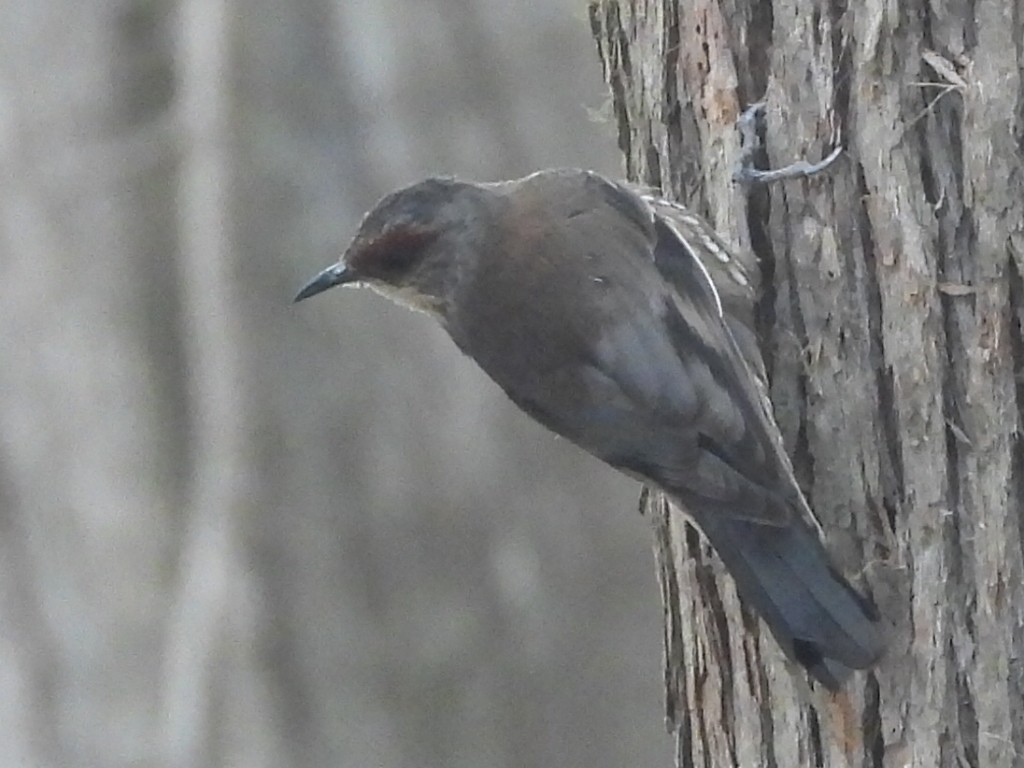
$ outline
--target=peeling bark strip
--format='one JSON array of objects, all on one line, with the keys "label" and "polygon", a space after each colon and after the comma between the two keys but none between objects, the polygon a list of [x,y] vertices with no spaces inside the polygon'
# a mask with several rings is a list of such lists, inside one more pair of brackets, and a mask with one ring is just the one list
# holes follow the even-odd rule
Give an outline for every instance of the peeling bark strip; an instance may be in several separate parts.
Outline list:
[{"label": "peeling bark strip", "polygon": [[[678,0],[601,0],[591,5],[591,24],[612,96],[620,144],[630,179],[659,186],[704,211],[727,239],[755,250],[763,267],[762,334],[777,415],[810,501],[827,529],[831,548],[893,624],[890,656],[873,674],[852,679],[847,696],[827,702],[787,670],[783,656],[753,618],[743,612],[721,565],[691,528],[655,494],[644,505],[655,524],[656,555],[665,611],[667,713],[682,766],[1024,766],[1024,459],[1020,405],[1024,391],[1024,135],[1024,2],[911,4]],[[778,185],[746,202],[729,181],[738,148],[733,122],[740,107],[765,97],[768,104],[770,166],[823,155],[838,129],[848,155],[827,178]]]}]

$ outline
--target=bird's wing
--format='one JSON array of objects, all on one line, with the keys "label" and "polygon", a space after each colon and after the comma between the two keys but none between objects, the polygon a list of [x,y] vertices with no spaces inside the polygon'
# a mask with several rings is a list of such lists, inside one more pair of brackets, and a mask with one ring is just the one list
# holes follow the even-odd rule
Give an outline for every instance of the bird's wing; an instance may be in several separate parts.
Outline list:
[{"label": "bird's wing", "polygon": [[[642,285],[643,295],[625,295],[600,329],[597,344],[591,346],[594,356],[581,375],[585,396],[580,398],[577,416],[558,430],[608,462],[664,489],[695,512],[741,518],[775,526],[788,524],[794,514],[807,511],[781,444],[760,375],[763,370],[755,345],[745,355],[730,329],[726,307],[710,273],[679,225],[652,209],[646,228],[649,252],[627,262],[630,269],[652,272],[656,278],[636,281],[636,274],[620,280],[620,287]],[[644,200],[624,187],[610,183],[602,192],[606,205],[614,207],[624,225],[640,227],[644,219],[633,206]],[[589,223],[581,216],[578,227]]]},{"label": "bird's wing", "polygon": [[687,307],[671,296],[666,296],[661,318],[628,317],[604,329],[596,350],[597,357],[583,374],[587,403],[597,404],[581,421],[584,445],[606,461],[664,488],[693,512],[720,514],[776,525],[788,524],[799,505],[797,491],[770,435],[750,373],[724,333],[705,333],[710,326],[692,323]]},{"label": "bird's wing", "polygon": [[686,247],[682,248],[663,248],[657,254],[657,266],[663,277],[679,289],[688,272],[685,263],[695,258],[702,263],[715,286],[723,309],[724,320],[748,365],[762,382],[766,380],[765,368],[761,355],[754,323],[754,315],[760,281],[760,274],[756,259],[750,249],[731,249],[704,220],[681,204],[647,194],[641,194],[641,198],[651,207],[655,215],[663,219]]}]

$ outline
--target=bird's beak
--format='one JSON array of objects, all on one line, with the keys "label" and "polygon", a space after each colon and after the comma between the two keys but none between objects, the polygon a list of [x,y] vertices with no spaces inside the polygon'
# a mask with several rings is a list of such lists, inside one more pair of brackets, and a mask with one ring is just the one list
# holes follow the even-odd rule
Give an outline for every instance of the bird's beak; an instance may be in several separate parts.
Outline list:
[{"label": "bird's beak", "polygon": [[342,261],[323,270],[298,292],[293,301],[298,302],[311,297],[337,285],[352,282],[356,279]]}]

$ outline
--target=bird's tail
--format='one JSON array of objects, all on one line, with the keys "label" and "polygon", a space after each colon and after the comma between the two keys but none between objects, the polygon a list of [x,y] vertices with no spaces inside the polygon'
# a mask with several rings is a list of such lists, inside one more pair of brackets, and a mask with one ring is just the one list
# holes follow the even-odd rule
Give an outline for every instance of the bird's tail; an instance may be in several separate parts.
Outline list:
[{"label": "bird's tail", "polygon": [[838,689],[854,669],[864,669],[876,663],[884,651],[885,641],[877,610],[848,583],[832,564],[818,533],[803,521],[795,520],[791,525],[779,527],[717,516],[707,521],[697,521],[734,579],[741,598],[761,616],[787,655],[805,667],[811,675],[832,690]]}]

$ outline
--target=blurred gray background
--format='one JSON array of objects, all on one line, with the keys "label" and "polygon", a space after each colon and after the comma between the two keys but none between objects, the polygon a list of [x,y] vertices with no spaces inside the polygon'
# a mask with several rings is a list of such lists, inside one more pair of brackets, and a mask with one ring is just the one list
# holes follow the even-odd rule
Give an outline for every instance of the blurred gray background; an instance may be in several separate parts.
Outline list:
[{"label": "blurred gray background", "polygon": [[530,422],[427,320],[363,291],[338,291],[296,307],[288,303],[300,284],[336,257],[373,201],[395,187],[436,172],[499,180],[557,164],[619,173],[612,126],[600,119],[607,101],[581,0],[0,0],[0,720],[0,766],[622,766],[668,764],[670,746],[662,726],[660,608],[646,522],[635,513],[637,486]]}]

